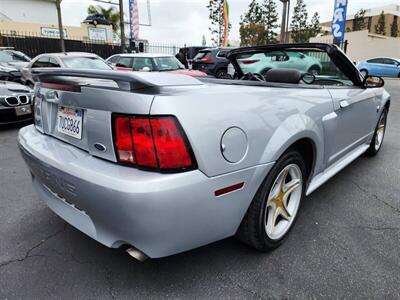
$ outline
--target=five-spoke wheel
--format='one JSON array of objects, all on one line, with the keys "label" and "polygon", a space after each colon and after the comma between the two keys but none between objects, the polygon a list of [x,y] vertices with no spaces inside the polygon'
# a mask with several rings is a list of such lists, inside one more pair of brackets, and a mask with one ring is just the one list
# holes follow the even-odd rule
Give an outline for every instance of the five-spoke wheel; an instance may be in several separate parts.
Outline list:
[{"label": "five-spoke wheel", "polygon": [[254,198],[240,226],[237,236],[240,240],[259,250],[264,251],[278,247],[287,236],[297,217],[301,202],[305,195],[305,184],[308,173],[305,161],[302,155],[297,151],[293,149],[288,149],[277,161],[262,184]]},{"label": "five-spoke wheel", "polygon": [[265,212],[265,225],[266,233],[270,239],[276,240],[281,238],[289,229],[297,213],[302,195],[302,174],[298,165],[294,164],[290,164],[284,168],[276,178],[268,197]]}]

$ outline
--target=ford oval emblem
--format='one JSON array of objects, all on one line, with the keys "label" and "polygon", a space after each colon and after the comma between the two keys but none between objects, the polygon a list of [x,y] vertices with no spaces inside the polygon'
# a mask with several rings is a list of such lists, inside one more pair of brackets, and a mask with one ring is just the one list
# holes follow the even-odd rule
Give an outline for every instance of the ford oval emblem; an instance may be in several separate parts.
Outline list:
[{"label": "ford oval emblem", "polygon": [[98,151],[105,152],[106,150],[106,148],[103,144],[99,143],[95,143],[94,146]]}]

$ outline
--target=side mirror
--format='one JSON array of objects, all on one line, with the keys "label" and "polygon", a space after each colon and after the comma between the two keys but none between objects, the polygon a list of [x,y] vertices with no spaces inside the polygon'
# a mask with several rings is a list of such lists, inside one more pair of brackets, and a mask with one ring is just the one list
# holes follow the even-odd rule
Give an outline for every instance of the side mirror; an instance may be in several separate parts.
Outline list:
[{"label": "side mirror", "polygon": [[306,56],[304,54],[300,54],[300,59],[305,59]]},{"label": "side mirror", "polygon": [[369,76],[369,75],[365,77],[363,83],[365,88],[379,88],[384,86],[384,81],[382,77],[376,76]]},{"label": "side mirror", "polygon": [[143,67],[141,71],[145,72],[149,72],[152,70],[148,67],[144,67],[144,69]]}]

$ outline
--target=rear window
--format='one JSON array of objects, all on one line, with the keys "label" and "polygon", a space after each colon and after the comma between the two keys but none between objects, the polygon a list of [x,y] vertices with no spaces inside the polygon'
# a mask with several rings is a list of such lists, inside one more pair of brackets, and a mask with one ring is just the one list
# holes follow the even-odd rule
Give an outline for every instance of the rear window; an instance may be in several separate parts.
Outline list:
[{"label": "rear window", "polygon": [[94,57],[64,57],[66,58],[62,58],[62,60],[67,68],[86,69],[91,69],[108,70],[112,70],[112,68],[106,63],[102,60],[98,58]]},{"label": "rear window", "polygon": [[209,56],[209,54],[212,52],[208,51],[200,51],[194,58],[194,60],[198,60],[203,58]]}]

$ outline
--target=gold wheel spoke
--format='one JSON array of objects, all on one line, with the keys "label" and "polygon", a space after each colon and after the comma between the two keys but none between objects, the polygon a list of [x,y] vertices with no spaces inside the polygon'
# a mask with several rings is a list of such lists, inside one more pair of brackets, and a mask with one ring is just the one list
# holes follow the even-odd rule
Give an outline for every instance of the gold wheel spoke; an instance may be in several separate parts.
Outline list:
[{"label": "gold wheel spoke", "polygon": [[285,195],[286,196],[287,196],[291,193],[297,188],[300,186],[300,181],[299,179],[295,179],[293,180],[286,185],[288,186],[286,191],[284,191]]}]

